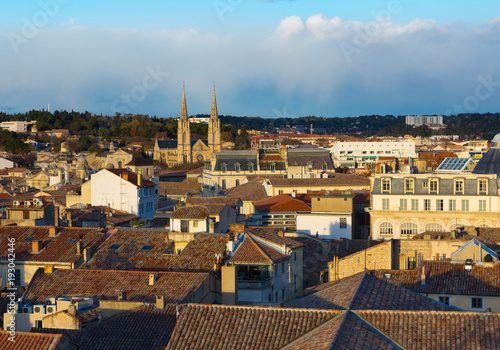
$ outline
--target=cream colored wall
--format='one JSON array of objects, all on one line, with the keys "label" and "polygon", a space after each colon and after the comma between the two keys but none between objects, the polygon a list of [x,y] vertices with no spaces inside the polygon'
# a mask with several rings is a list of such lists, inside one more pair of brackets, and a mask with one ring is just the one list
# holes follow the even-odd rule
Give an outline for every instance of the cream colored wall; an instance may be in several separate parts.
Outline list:
[{"label": "cream colored wall", "polygon": [[[483,311],[491,307],[491,312],[500,312],[500,297],[480,296],[481,295],[473,296],[456,295],[438,294],[429,294],[427,296],[435,300],[439,300],[439,296],[446,296],[450,297],[450,305],[460,308],[464,310],[475,311]],[[471,309],[470,304],[471,306],[471,297],[479,297],[483,298],[483,309]]]},{"label": "cream colored wall", "polygon": [[[25,287],[30,283],[33,276],[38,269],[38,268],[42,268],[46,265],[52,265],[58,269],[69,269],[73,266],[69,263],[65,264],[59,263],[44,262],[28,263],[15,261],[15,269],[19,269],[21,274],[21,285]],[[1,287],[5,287],[7,282],[7,274],[9,267],[4,263],[0,263],[0,276],[2,279]]]},{"label": "cream colored wall", "polygon": [[43,319],[43,328],[69,329],[76,330],[80,330],[80,324],[75,316],[69,314],[65,312],[60,312],[50,315],[46,315]]},{"label": "cream colored wall", "polygon": [[221,267],[221,281],[222,303],[229,305],[235,305],[238,303],[237,294],[237,283],[236,270],[236,266],[226,265]]},{"label": "cream colored wall", "polygon": [[[290,300],[293,301],[296,297],[302,293],[303,289],[303,263],[304,265],[303,248],[301,247],[293,250],[290,256],[289,267],[290,265]],[[295,292],[294,285],[294,275],[297,274],[297,292]],[[297,261],[294,260],[294,254],[295,250],[297,253]]]},{"label": "cream colored wall", "polygon": [[104,320],[105,319],[117,315],[121,313],[135,309],[144,305],[144,302],[123,301],[109,300],[99,300],[99,307],[101,311]]},{"label": "cream colored wall", "polygon": [[325,190],[329,191],[340,190],[370,190],[370,185],[347,185],[343,186],[335,185],[320,185],[318,186],[281,186],[277,187],[275,186],[271,186],[271,196],[275,196],[280,194],[280,190],[283,191],[283,194],[290,194],[294,191],[297,193],[307,193],[307,191],[316,191]]}]

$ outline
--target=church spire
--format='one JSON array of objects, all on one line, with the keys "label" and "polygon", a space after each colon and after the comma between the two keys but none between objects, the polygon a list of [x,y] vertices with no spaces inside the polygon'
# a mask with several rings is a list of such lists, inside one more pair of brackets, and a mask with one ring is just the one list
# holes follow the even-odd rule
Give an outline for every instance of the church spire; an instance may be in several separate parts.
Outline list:
[{"label": "church spire", "polygon": [[213,91],[213,96],[212,101],[211,114],[210,119],[215,120],[219,119],[218,118],[217,106],[216,99],[215,87],[215,83],[214,82]]},{"label": "church spire", "polygon": [[182,101],[181,110],[180,119],[187,120],[188,118],[186,101],[185,92],[185,87],[183,83],[183,90]]}]

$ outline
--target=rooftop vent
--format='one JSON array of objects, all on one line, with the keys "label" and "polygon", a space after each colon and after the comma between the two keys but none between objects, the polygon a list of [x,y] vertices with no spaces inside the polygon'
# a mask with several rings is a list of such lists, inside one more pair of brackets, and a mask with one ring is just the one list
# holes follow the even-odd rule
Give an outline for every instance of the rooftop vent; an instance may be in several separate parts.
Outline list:
[{"label": "rooftop vent", "polygon": [[465,270],[467,271],[471,271],[472,269],[473,264],[473,260],[471,259],[466,259],[465,264]]}]

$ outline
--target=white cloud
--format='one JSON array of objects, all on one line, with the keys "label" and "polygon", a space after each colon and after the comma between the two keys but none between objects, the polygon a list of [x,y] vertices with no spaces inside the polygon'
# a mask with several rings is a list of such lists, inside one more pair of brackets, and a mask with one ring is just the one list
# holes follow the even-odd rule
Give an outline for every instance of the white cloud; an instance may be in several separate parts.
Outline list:
[{"label": "white cloud", "polygon": [[282,20],[279,25],[276,31],[277,36],[286,38],[297,34],[303,31],[305,27],[304,23],[300,17],[296,16],[291,16]]}]

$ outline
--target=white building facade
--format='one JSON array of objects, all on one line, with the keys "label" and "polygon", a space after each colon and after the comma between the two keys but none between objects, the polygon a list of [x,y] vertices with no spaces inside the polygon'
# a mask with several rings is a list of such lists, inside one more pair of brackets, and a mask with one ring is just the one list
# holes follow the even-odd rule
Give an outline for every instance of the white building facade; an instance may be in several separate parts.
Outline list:
[{"label": "white building facade", "polygon": [[156,183],[143,179],[141,175],[138,175],[126,169],[104,169],[91,176],[91,205],[96,206],[108,206],[115,209],[122,210],[141,217],[141,219],[153,219],[156,211],[156,198],[158,191],[158,186]]}]

